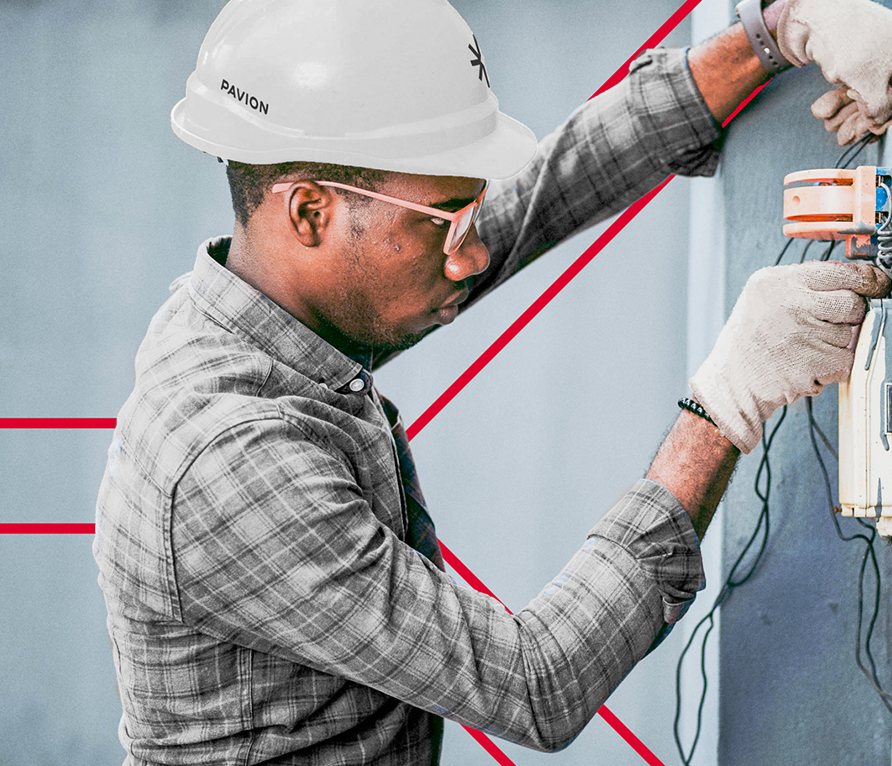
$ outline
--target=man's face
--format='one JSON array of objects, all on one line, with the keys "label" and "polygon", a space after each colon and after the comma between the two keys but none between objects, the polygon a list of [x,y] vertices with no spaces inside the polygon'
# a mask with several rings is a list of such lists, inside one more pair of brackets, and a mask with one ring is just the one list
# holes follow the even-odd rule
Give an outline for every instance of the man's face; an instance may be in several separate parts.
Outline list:
[{"label": "man's face", "polygon": [[[452,322],[458,313],[458,305],[468,297],[467,280],[488,266],[489,254],[472,226],[459,250],[448,256],[442,250],[450,222],[381,201],[358,196],[347,190],[337,200],[338,218],[330,233],[334,238],[333,257],[322,275],[324,284],[315,310],[325,336],[334,331],[350,341],[382,350],[406,349],[416,342],[433,326]],[[473,201],[483,189],[483,180],[453,177],[400,175],[377,189],[380,193],[454,213]]]}]

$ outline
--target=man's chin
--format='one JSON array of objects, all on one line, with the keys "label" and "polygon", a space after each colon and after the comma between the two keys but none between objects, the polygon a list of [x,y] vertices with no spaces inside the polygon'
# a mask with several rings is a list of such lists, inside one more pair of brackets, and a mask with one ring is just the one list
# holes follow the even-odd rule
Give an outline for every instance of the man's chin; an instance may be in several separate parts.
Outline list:
[{"label": "man's chin", "polygon": [[377,355],[398,353],[409,349],[419,342],[434,328],[431,328],[423,332],[401,337],[398,339],[378,341],[371,345]]},{"label": "man's chin", "polygon": [[403,335],[397,338],[379,338],[372,342],[366,345],[373,352],[374,366],[377,367],[402,352],[411,348],[424,338],[428,334],[436,329],[437,325],[433,325],[418,333]]},{"label": "man's chin", "polygon": [[328,324],[325,339],[333,345],[352,358],[364,358],[370,351],[375,360],[387,359],[414,346],[439,325],[435,324],[416,332],[405,331],[395,332],[392,327],[387,329],[374,327],[365,332],[345,332]]}]

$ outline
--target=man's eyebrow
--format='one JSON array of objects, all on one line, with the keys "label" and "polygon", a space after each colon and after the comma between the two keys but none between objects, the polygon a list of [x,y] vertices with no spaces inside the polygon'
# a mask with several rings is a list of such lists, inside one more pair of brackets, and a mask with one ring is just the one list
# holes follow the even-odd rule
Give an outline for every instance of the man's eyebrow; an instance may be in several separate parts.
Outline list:
[{"label": "man's eyebrow", "polygon": [[450,212],[454,212],[472,203],[477,198],[472,198],[454,198],[443,202],[431,203],[427,206],[434,208],[441,209]]}]

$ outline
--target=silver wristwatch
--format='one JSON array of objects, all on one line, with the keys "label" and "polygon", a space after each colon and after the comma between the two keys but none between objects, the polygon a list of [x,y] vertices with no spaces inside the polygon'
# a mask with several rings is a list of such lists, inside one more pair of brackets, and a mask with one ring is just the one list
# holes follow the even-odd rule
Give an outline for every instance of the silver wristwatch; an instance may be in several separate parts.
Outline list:
[{"label": "silver wristwatch", "polygon": [[785,58],[778,47],[774,38],[766,26],[762,12],[762,0],[744,0],[736,6],[736,13],[742,24],[747,37],[763,68],[772,73],[776,74],[792,66]]}]

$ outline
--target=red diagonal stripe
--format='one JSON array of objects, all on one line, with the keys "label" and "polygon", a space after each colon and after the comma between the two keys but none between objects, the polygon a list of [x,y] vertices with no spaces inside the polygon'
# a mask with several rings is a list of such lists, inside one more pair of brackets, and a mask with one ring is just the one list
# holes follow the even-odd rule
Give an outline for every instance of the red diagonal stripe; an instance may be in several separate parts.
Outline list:
[{"label": "red diagonal stripe", "polygon": [[95,524],[81,523],[0,523],[0,534],[95,534]]},{"label": "red diagonal stripe", "polygon": [[497,600],[508,612],[513,614],[509,608],[491,591],[485,585],[468,567],[461,562],[441,540],[438,540],[444,560],[473,588],[478,591],[486,594]]},{"label": "red diagonal stripe", "polygon": [[628,74],[630,64],[646,49],[656,47],[682,21],[686,18],[702,0],[687,0],[632,56],[588,99],[592,98],[614,86]]},{"label": "red diagonal stripe", "polygon": [[514,762],[510,760],[486,734],[472,728],[463,725],[463,727],[493,758],[502,766],[515,766]]},{"label": "red diagonal stripe", "polygon": [[[639,755],[651,766],[665,766],[634,734],[631,730],[622,723],[619,718],[608,709],[605,704],[597,712],[622,738]],[[472,571],[457,558],[443,542],[439,541],[444,560],[457,572],[475,589],[488,595],[498,600],[508,612],[513,614]],[[482,746],[503,766],[514,766],[513,762],[496,746],[488,736],[481,732],[467,726],[463,726],[471,735]]]},{"label": "red diagonal stripe", "polygon": [[560,291],[565,288],[597,254],[675,177],[671,176],[662,183],[627,208],[593,244],[562,274],[523,313],[474,363],[431,405],[407,429],[407,437],[411,440],[496,356]]},{"label": "red diagonal stripe", "polygon": [[[620,735],[625,742],[651,766],[665,766],[634,734],[623,722],[604,705],[597,711],[600,716]],[[444,560],[457,572],[475,589],[488,595],[499,601],[509,613],[513,614],[471,570],[459,560],[443,542],[439,541]],[[463,726],[502,766],[514,766],[512,761],[496,746],[488,736],[477,730]]]},{"label": "red diagonal stripe", "polygon": [[116,427],[116,418],[0,418],[0,429],[112,429]]},{"label": "red diagonal stripe", "polygon": [[605,704],[599,709],[598,713],[650,766],[665,766],[608,708]]},{"label": "red diagonal stripe", "polygon": [[738,106],[728,117],[722,124],[723,128],[727,126],[774,78],[768,79],[768,81],[754,89],[752,93],[741,102]]},{"label": "red diagonal stripe", "polygon": [[[410,440],[416,435],[523,329],[623,228],[673,179],[673,174],[661,184],[627,208],[595,242],[553,283],[523,313],[507,330],[444,391],[406,430]],[[766,82],[755,89],[722,124],[723,129],[749,104],[768,83]]]}]

